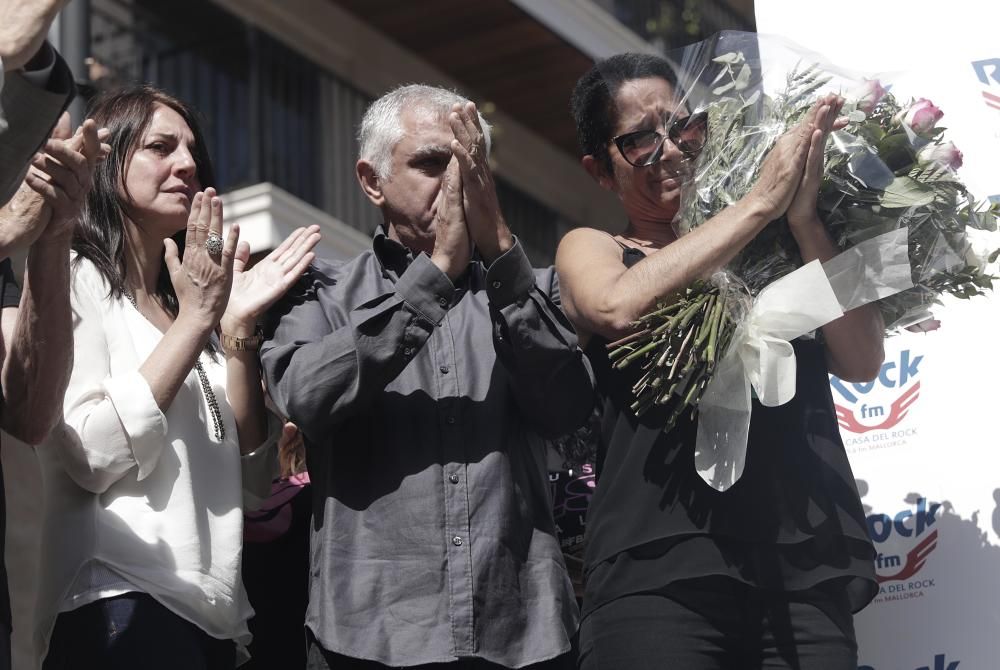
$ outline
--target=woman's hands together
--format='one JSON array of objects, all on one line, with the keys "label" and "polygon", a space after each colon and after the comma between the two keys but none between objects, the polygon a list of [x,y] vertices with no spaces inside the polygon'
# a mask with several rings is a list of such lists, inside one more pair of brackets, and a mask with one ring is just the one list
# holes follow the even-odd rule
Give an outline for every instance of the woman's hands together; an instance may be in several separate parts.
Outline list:
[{"label": "woman's hands together", "polygon": [[829,94],[817,100],[798,124],[784,133],[777,141],[763,162],[757,183],[747,196],[763,207],[765,215],[771,220],[776,219],[787,212],[790,224],[794,225],[807,220],[814,221],[818,188],[823,175],[825,142],[830,132],[843,124],[837,121],[837,115],[843,105],[843,100],[834,94]]},{"label": "woman's hands together", "polygon": [[238,246],[234,265],[232,291],[228,305],[222,318],[222,332],[238,337],[252,336],[258,318],[279,299],[300,277],[315,257],[314,248],[321,238],[319,226],[314,225],[307,228],[299,228],[292,232],[278,247],[247,271],[246,267],[250,254],[249,244],[243,243]]},{"label": "woman's hands together", "polygon": [[786,213],[790,227],[795,228],[819,223],[817,211],[818,192],[823,178],[825,163],[825,147],[827,139],[832,131],[843,127],[845,122],[837,119],[845,101],[837,95],[830,94],[816,102],[819,106],[809,138],[808,152],[801,180]]}]

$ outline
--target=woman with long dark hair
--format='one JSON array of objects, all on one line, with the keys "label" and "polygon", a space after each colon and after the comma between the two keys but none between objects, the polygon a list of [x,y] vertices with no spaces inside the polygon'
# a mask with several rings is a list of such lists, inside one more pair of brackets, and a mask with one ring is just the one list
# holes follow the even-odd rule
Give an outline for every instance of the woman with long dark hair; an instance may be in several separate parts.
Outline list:
[{"label": "woman with long dark hair", "polygon": [[35,643],[46,668],[232,668],[249,635],[246,622],[252,613],[240,577],[243,499],[266,496],[274,469],[277,423],[267,419],[257,360],[256,319],[296,281],[312,258],[318,230],[300,228],[264,259],[248,270],[249,249],[235,224],[223,240],[222,211],[204,138],[191,108],[155,88],[140,86],[104,95],[91,107],[90,117],[110,131],[111,155],[97,170],[93,189],[75,235],[71,293],[74,321],[75,360],[64,404],[64,422],[38,450],[45,486],[42,578]]},{"label": "woman with long dark hair", "polygon": [[581,667],[587,670],[810,668],[854,670],[857,650],[851,616],[876,594],[872,543],[836,421],[827,372],[855,381],[874,378],[882,361],[882,320],[873,306],[857,308],[823,327],[821,338],[794,341],[798,365],[796,398],[781,407],[753,405],[747,463],[741,480],[722,493],[700,479],[693,461],[697,426],[689,411],[666,433],[666,411],[654,408],[638,418],[631,410],[631,390],[642,370],[611,368],[605,345],[632,332],[634,320],[728,262],[769,223],[785,214],[804,261],[829,259],[838,252],[816,213],[817,189],[823,173],[823,148],[843,102],[835,96],[821,97],[802,122],[779,139],[764,162],[752,192],[680,239],[672,226],[679,209],[681,190],[710,129],[704,116],[684,107],[674,71],[662,57],[625,53],[599,62],[578,81],[572,101],[585,168],[598,184],[618,196],[628,222],[617,236],[587,228],[575,229],[561,241],[556,260],[563,304],[592,363],[604,409],[596,488],[588,517],[583,621],[581,625]]}]

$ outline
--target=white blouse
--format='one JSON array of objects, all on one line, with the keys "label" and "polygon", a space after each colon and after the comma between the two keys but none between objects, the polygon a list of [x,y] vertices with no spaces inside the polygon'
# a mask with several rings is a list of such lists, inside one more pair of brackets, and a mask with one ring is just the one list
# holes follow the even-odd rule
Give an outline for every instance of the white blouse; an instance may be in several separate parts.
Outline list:
[{"label": "white blouse", "polygon": [[225,362],[221,352],[216,359],[203,352],[199,357],[218,401],[225,429],[224,441],[216,440],[212,417],[196,371],[192,369],[166,412],[161,412],[144,377],[138,371],[163,335],[125,299],[109,300],[107,285],[91,262],[82,259],[74,267],[71,284],[74,331],[74,364],[64,403],[64,421],[38,449],[44,484],[41,579],[35,634],[37,657],[43,660],[57,615],[94,601],[128,592],[143,592],[215,638],[235,640],[241,648],[251,640],[246,621],[253,615],[241,579],[244,486],[247,506],[256,506],[267,497],[276,465],[277,421],[272,421],[267,442],[251,454],[241,457],[233,411],[227,400]]}]

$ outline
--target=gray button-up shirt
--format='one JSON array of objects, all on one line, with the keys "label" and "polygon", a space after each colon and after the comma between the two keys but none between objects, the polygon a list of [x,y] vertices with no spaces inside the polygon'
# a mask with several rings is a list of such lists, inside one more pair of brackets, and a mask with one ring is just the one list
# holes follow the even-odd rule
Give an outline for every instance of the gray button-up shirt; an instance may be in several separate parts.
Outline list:
[{"label": "gray button-up shirt", "polygon": [[555,270],[532,270],[519,243],[487,268],[474,261],[456,286],[423,254],[416,256],[378,231],[373,250],[343,264],[318,262],[274,310],[261,356],[273,401],[304,433],[314,499],[310,599],[306,623],[324,649],[397,667],[478,657],[513,668],[537,662],[565,653],[578,622],[577,608],[554,529],[542,438],[567,433],[585,420],[593,404],[592,377],[572,329],[559,307]]}]

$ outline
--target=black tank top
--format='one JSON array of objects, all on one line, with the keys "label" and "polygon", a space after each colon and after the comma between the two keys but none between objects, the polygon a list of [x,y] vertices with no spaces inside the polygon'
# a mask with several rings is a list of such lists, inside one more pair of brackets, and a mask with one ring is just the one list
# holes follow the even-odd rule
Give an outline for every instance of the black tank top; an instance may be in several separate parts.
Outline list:
[{"label": "black tank top", "polygon": [[[612,370],[603,338],[593,337],[585,350],[593,366],[604,411],[597,463],[597,488],[591,502],[587,524],[585,613],[623,595],[660,589],[673,581],[708,576],[726,576],[761,588],[790,591],[808,588],[831,579],[843,579],[854,611],[863,608],[877,593],[873,558],[875,554],[851,468],[839,433],[822,343],[801,338],[793,343],[797,359],[797,392],[792,401],[779,407],[767,408],[754,401],[745,469],[742,478],[728,490],[720,493],[701,480],[694,467],[694,448],[697,424],[690,410],[681,416],[674,429],[664,434],[664,410],[657,408],[637,419],[630,410],[631,388],[640,373],[638,367]],[[640,250],[623,247],[623,263],[630,267],[645,257]]]}]

